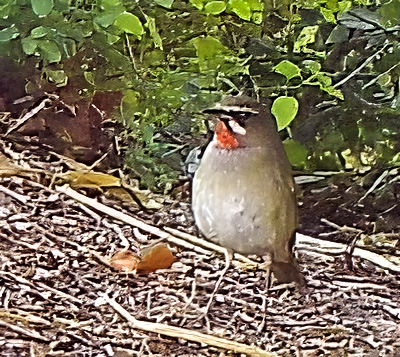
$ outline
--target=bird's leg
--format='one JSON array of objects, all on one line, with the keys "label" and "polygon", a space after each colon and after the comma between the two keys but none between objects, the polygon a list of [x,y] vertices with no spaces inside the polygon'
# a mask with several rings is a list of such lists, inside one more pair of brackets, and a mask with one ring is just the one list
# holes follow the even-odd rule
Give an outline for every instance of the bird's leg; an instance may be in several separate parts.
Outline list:
[{"label": "bird's leg", "polygon": [[271,267],[269,264],[266,268],[266,278],[265,289],[267,292],[271,288],[272,282],[271,283],[272,277],[272,272]]},{"label": "bird's leg", "polygon": [[215,285],[214,289],[208,302],[204,312],[202,316],[203,316],[207,315],[215,295],[218,290],[227,271],[228,270],[233,257],[233,251],[229,249],[225,248],[224,251],[225,262],[225,266],[223,270],[222,269],[221,274],[218,280]]},{"label": "bird's leg", "polygon": [[266,278],[265,289],[267,292],[271,288],[272,280],[272,271],[271,267],[272,261],[272,257],[270,254],[262,257],[264,261],[261,265],[260,263],[260,269],[264,269],[266,272]]}]

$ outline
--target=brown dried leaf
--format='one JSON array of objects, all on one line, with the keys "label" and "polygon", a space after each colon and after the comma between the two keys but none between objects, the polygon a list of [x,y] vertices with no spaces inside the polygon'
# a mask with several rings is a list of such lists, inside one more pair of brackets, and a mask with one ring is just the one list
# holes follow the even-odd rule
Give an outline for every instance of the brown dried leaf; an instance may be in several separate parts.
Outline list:
[{"label": "brown dried leaf", "polygon": [[128,250],[124,250],[116,253],[109,261],[111,266],[115,269],[121,271],[130,272],[136,269],[138,264],[140,260],[132,251]]},{"label": "brown dried leaf", "polygon": [[176,259],[168,247],[164,243],[160,243],[152,247],[146,249],[142,251],[143,256],[136,268],[136,272],[145,274],[154,271],[158,269],[164,269],[169,268]]},{"label": "brown dried leaf", "polygon": [[86,172],[71,171],[62,177],[66,182],[70,183],[72,187],[89,188],[119,187],[121,186],[121,182],[119,178],[107,174],[96,172]]},{"label": "brown dried leaf", "polygon": [[137,204],[132,197],[128,192],[128,191],[121,187],[111,187],[105,189],[104,192],[106,196],[106,197],[119,200],[126,203],[132,204],[137,206]]}]

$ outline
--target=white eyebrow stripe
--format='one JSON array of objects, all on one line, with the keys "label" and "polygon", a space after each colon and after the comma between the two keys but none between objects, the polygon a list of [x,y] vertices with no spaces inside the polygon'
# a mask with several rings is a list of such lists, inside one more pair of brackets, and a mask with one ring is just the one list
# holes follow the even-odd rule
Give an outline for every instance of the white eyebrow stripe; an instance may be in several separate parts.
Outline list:
[{"label": "white eyebrow stripe", "polygon": [[206,109],[206,111],[212,112],[213,111],[224,111],[228,113],[230,112],[235,113],[240,113],[259,114],[259,111],[255,110],[251,108],[236,106],[227,106],[219,104],[218,103],[215,107]]}]

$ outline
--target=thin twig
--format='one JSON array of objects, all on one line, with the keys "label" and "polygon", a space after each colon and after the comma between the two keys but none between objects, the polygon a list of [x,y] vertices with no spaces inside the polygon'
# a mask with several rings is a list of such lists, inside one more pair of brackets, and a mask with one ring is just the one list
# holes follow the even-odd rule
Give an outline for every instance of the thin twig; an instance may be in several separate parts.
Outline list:
[{"label": "thin twig", "polygon": [[40,104],[25,114],[22,118],[18,119],[16,123],[9,128],[5,134],[5,136],[9,135],[12,132],[16,130],[23,125],[30,119],[33,117],[43,109],[45,108],[48,103],[51,103],[51,100],[49,98],[45,98]]},{"label": "thin twig", "polygon": [[42,324],[48,326],[52,325],[51,324],[50,322],[42,318],[25,311],[17,309],[13,309],[14,313],[7,311],[3,309],[0,309],[0,320],[3,316],[3,318],[7,318],[9,320],[14,320],[20,321],[26,324]]},{"label": "thin twig", "polygon": [[5,187],[0,185],[0,191],[6,194],[20,202],[24,204],[25,204],[29,201],[29,197],[18,194],[11,190]]},{"label": "thin twig", "polygon": [[364,232],[361,230],[356,228],[345,226],[340,226],[335,223],[328,220],[324,218],[322,218],[320,219],[321,223],[324,223],[331,227],[335,228],[339,232],[347,232],[360,233]]},{"label": "thin twig", "polygon": [[224,253],[225,259],[225,266],[223,270],[221,271],[220,276],[214,287],[214,289],[205,308],[204,313],[201,317],[203,317],[207,315],[210,307],[217,292],[220,286],[225,275],[229,268],[232,258],[231,258],[233,254],[227,249],[226,248]]},{"label": "thin twig", "polygon": [[350,79],[356,75],[372,61],[386,49],[389,45],[390,44],[388,40],[386,40],[386,42],[382,48],[369,57],[357,68],[346,77],[342,80],[335,84],[333,87],[336,88],[340,87]]},{"label": "thin twig", "polygon": [[0,326],[2,326],[21,334],[25,335],[31,338],[37,339],[43,341],[48,342],[51,341],[47,338],[41,335],[35,331],[33,331],[21,328],[21,327],[8,323],[4,321],[0,320]]},{"label": "thin twig", "polygon": [[233,341],[206,334],[200,332],[159,323],[155,323],[138,320],[132,316],[132,315],[113,299],[106,294],[102,294],[101,297],[118,313],[132,325],[132,328],[177,338],[182,338],[187,340],[206,344],[208,345],[233,351],[237,353],[243,353],[251,355],[264,356],[276,356],[276,354],[268,352],[256,346],[250,346]]},{"label": "thin twig", "polygon": [[45,284],[40,282],[36,282],[36,285],[32,283],[26,279],[9,272],[4,272],[0,271],[0,275],[6,276],[13,279],[18,282],[36,289],[39,290],[38,287],[50,291],[55,294],[62,298],[73,301],[74,302],[82,304],[82,301],[78,299],[73,296],[63,292],[50,287]]},{"label": "thin twig", "polygon": [[[299,251],[313,251],[318,252],[323,254],[340,253],[344,253],[348,247],[348,245],[340,243],[323,240],[306,236],[297,232],[296,239],[296,246]],[[353,256],[359,257],[365,260],[367,260],[380,267],[388,270],[394,273],[400,273],[400,266],[397,265],[391,262],[384,257],[378,254],[359,248],[354,248]]]},{"label": "thin twig", "polygon": [[130,42],[129,37],[129,36],[126,32],[125,35],[126,45],[128,50],[129,56],[131,60],[132,64],[132,66],[136,74],[138,74],[137,68],[136,65],[135,59]]},{"label": "thin twig", "polygon": [[378,178],[365,194],[357,201],[360,202],[366,198],[369,194],[373,192],[376,188],[389,174],[389,170],[385,170]]},{"label": "thin twig", "polygon": [[376,77],[374,78],[363,86],[362,89],[363,90],[376,83],[380,78],[389,73],[398,66],[400,65],[400,62],[392,66],[387,70],[385,72],[381,73]]}]

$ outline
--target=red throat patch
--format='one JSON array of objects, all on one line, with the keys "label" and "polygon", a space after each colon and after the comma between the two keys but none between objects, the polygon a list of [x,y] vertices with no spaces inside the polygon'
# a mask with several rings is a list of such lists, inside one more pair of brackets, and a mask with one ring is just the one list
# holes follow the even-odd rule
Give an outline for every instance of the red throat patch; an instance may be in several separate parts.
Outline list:
[{"label": "red throat patch", "polygon": [[217,142],[220,147],[226,149],[235,149],[239,147],[239,143],[233,132],[230,130],[222,120],[220,120],[217,125],[215,129],[216,139]]}]

